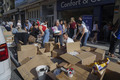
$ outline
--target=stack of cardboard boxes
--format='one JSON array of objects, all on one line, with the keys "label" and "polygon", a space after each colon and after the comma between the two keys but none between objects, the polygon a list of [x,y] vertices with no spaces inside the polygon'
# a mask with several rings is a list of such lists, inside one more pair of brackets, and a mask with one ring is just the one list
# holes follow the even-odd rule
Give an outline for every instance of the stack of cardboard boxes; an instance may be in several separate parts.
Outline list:
[{"label": "stack of cardboard boxes", "polygon": [[14,37],[12,33],[13,32],[3,32],[6,42],[7,43],[12,43],[14,41]]}]

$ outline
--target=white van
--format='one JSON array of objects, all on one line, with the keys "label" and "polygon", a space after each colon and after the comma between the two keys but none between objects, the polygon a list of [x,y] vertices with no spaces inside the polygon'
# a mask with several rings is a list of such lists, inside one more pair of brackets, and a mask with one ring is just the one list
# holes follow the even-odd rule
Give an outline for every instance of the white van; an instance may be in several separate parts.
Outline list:
[{"label": "white van", "polygon": [[1,26],[0,27],[0,80],[10,80],[11,78],[11,66],[10,53],[9,55],[8,50],[6,42],[2,31]]}]

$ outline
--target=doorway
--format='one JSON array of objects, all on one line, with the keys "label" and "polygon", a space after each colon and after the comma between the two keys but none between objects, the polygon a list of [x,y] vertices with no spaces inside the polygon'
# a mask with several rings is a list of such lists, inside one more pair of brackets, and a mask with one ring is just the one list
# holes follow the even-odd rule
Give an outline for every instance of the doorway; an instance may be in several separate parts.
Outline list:
[{"label": "doorway", "polygon": [[54,25],[54,15],[48,15],[47,18],[48,24],[48,28],[55,26]]}]

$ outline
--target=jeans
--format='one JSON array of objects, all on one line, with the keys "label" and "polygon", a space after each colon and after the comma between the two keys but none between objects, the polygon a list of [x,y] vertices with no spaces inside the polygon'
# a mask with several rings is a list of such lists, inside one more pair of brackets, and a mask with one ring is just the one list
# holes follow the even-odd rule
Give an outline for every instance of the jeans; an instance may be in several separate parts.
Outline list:
[{"label": "jeans", "polygon": [[58,43],[58,39],[59,37],[60,45],[63,46],[63,35],[58,35],[60,36],[55,36],[55,43]]},{"label": "jeans", "polygon": [[[110,41],[110,45],[109,52],[112,54],[116,53],[115,52],[116,47],[119,45],[120,45],[120,40],[116,38],[113,36],[112,36]],[[119,50],[120,52],[120,49]]]},{"label": "jeans", "polygon": [[50,33],[48,28],[47,30],[45,30],[43,38],[43,43],[42,47],[46,46],[45,45],[45,43],[49,42],[49,39]]},{"label": "jeans", "polygon": [[86,46],[89,35],[89,32],[85,32],[85,33],[81,41],[82,45],[82,46]]}]

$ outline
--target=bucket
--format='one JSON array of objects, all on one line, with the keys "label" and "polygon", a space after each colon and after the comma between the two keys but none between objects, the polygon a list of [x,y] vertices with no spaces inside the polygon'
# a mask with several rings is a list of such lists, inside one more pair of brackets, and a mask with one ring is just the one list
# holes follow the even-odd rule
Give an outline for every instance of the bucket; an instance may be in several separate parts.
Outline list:
[{"label": "bucket", "polygon": [[37,67],[36,66],[36,70],[38,77],[39,80],[45,80],[46,78],[46,74],[44,74],[48,72],[48,66],[44,65],[42,65]]}]

